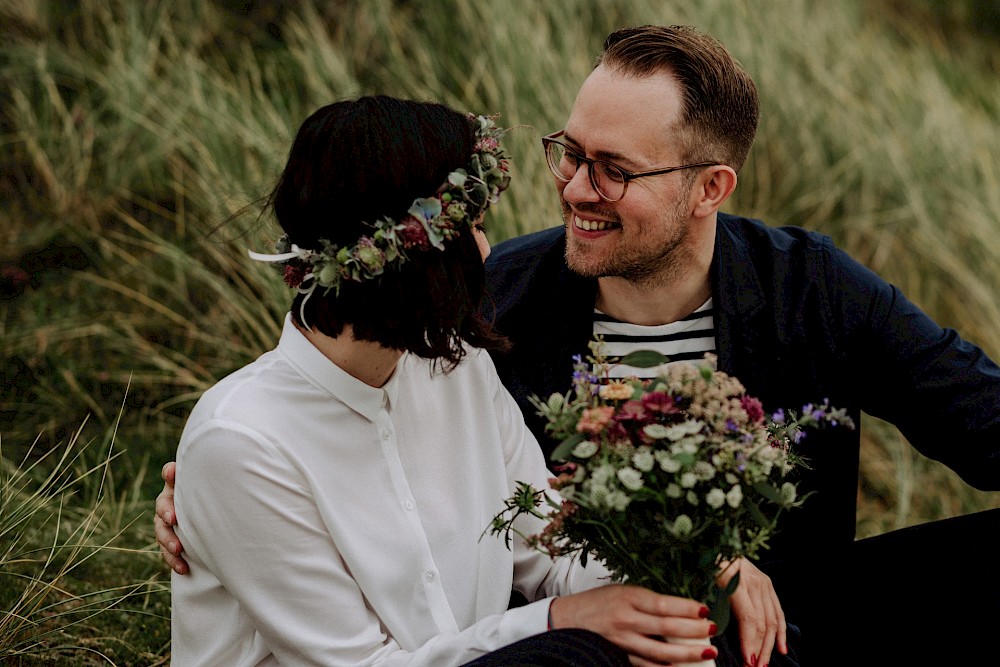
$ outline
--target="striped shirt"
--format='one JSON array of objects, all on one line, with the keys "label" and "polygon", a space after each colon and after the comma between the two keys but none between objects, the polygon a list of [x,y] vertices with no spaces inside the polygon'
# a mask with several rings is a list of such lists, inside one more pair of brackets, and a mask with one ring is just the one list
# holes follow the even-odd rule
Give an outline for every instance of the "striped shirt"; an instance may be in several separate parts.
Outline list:
[{"label": "striped shirt", "polygon": [[[656,350],[670,359],[666,365],[682,362],[701,362],[706,353],[716,353],[713,301],[710,297],[702,306],[687,316],[669,324],[649,326],[637,325],[617,320],[596,309],[594,313],[593,332],[595,337],[603,338],[605,354],[609,357],[621,357],[638,350]],[[609,374],[612,378],[629,376],[654,377],[662,367],[644,369],[625,366],[612,366]]]}]

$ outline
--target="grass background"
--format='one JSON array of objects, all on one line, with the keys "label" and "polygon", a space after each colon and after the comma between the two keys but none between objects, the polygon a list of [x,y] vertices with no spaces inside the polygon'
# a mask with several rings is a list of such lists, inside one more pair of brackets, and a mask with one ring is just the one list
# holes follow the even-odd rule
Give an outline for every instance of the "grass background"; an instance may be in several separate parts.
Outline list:
[{"label": "grass background", "polygon": [[[557,200],[540,151],[540,136],[561,127],[606,33],[625,24],[689,23],[722,39],[758,82],[763,105],[759,136],[727,211],[820,230],[903,290],[934,317],[1000,359],[1000,6],[997,0],[692,1],[654,0],[390,0],[309,2],[0,0],[0,427],[0,663],[14,665],[152,665],[169,663],[169,577],[153,547],[151,510],[161,464],[170,459],[186,415],[203,389],[273,346],[290,294],[269,270],[246,259],[245,249],[264,247],[270,223],[256,220],[254,204],[276,178],[298,123],[321,103],[375,92],[444,102],[469,111],[501,114],[514,160],[514,185],[489,220],[492,241],[559,224]],[[976,492],[945,468],[916,454],[892,426],[866,417],[859,491],[859,536],[1000,505],[997,495]]]}]

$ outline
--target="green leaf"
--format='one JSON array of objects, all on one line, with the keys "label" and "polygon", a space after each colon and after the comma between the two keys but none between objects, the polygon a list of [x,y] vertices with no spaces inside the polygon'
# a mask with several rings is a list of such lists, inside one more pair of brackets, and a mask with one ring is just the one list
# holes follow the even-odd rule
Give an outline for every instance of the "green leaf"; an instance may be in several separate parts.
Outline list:
[{"label": "green leaf", "polygon": [[552,460],[564,461],[569,459],[572,452],[576,445],[586,439],[586,435],[582,433],[576,433],[563,440],[556,448],[551,455]]},{"label": "green leaf", "polygon": [[651,350],[637,350],[622,357],[619,361],[620,364],[638,368],[648,368],[660,365],[668,362],[669,358],[661,353]]},{"label": "green leaf", "polygon": [[760,495],[769,500],[776,503],[782,503],[782,498],[779,490],[772,485],[765,482],[758,482],[754,484],[754,488]]}]

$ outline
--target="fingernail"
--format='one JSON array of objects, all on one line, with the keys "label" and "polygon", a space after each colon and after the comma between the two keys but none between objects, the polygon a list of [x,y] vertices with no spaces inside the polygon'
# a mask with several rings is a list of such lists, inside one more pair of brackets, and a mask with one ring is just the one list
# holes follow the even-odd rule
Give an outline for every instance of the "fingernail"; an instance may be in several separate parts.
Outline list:
[{"label": "fingernail", "polygon": [[168,550],[173,554],[178,554],[178,544],[175,542],[170,542],[168,546]]},{"label": "fingernail", "polygon": [[704,650],[701,656],[702,660],[707,660],[716,658],[718,654],[718,650],[714,648],[709,648]]},{"label": "fingernail", "polygon": [[755,654],[753,654],[752,653],[750,662],[752,667],[757,667],[757,658]]},{"label": "fingernail", "polygon": [[699,613],[699,617],[702,618],[706,618],[709,616],[710,610],[706,607],[704,606],[700,608]]},{"label": "fingernail", "polygon": [[171,512],[165,512],[164,514],[164,518],[165,522],[169,525],[173,525],[173,516]]},{"label": "fingernail", "polygon": [[712,622],[710,625],[709,630],[709,635],[714,636],[717,632],[717,627],[716,623]]}]

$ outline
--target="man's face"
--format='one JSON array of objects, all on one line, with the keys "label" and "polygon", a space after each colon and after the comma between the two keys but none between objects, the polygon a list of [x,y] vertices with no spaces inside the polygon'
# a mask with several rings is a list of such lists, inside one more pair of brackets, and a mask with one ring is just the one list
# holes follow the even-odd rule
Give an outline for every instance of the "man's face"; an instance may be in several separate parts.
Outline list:
[{"label": "man's face", "polygon": [[[692,207],[691,190],[683,171],[631,180],[623,199],[608,203],[592,188],[585,165],[581,165],[573,178],[565,183],[556,180],[567,228],[567,263],[575,272],[592,277],[620,277],[636,283],[657,283],[685,269],[692,251],[688,222]],[[679,89],[672,77],[661,73],[642,78],[617,75],[600,66],[587,78],[578,95],[566,126],[564,140],[567,145],[589,158],[610,161],[631,173],[684,164],[677,128],[681,112]]]}]

